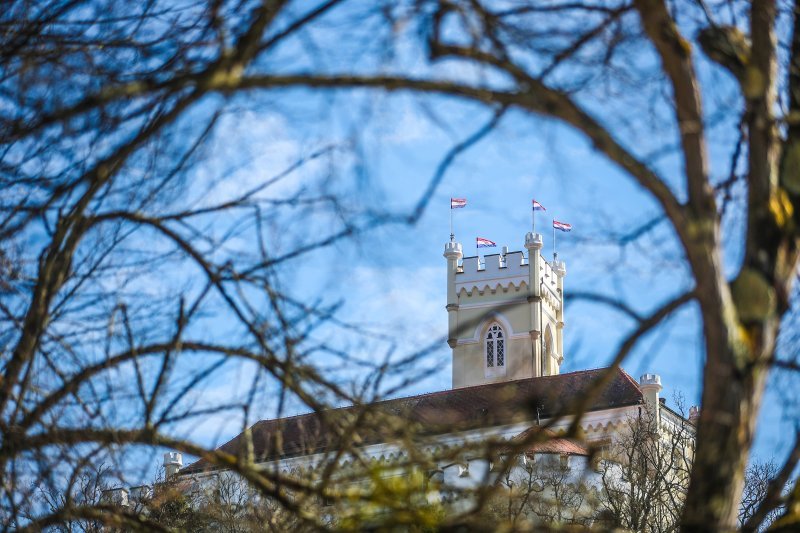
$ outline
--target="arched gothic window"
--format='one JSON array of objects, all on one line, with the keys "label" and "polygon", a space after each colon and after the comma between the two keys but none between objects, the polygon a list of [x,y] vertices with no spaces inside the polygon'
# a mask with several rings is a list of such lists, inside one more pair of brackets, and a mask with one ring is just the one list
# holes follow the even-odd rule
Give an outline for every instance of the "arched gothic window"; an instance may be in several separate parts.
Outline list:
[{"label": "arched gothic window", "polygon": [[502,327],[496,323],[491,325],[488,329],[485,340],[485,345],[486,365],[488,368],[505,367],[505,336]]}]

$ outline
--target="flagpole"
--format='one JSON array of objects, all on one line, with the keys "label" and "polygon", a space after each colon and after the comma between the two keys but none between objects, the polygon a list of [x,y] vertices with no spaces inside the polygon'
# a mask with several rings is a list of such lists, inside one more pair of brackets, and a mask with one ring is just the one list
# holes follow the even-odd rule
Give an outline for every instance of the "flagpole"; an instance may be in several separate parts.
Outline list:
[{"label": "flagpole", "polygon": [[453,222],[453,213],[452,200],[451,198],[450,213],[450,241],[452,242],[454,241]]},{"label": "flagpole", "polygon": [[554,262],[555,262],[557,258],[556,245],[556,228],[554,223],[553,225],[553,252]]},{"label": "flagpole", "polygon": [[535,234],[535,210],[536,210],[534,205],[532,205],[532,233]]}]

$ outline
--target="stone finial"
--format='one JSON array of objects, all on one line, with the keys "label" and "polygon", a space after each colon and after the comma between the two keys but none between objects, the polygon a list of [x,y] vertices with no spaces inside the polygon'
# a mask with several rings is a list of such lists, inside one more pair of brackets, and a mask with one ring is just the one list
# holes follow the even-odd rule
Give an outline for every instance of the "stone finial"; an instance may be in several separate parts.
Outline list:
[{"label": "stone finial", "polygon": [[453,241],[445,243],[445,248],[443,256],[449,260],[457,260],[463,257],[462,247],[461,243]]},{"label": "stone finial", "polygon": [[646,373],[641,376],[639,381],[641,389],[642,388],[648,387],[652,386],[657,387],[658,391],[662,390],[661,379],[659,375],[657,374]]},{"label": "stone finial", "polygon": [[525,248],[529,250],[538,250],[542,249],[543,245],[543,240],[541,234],[537,233],[528,232],[525,237]]}]

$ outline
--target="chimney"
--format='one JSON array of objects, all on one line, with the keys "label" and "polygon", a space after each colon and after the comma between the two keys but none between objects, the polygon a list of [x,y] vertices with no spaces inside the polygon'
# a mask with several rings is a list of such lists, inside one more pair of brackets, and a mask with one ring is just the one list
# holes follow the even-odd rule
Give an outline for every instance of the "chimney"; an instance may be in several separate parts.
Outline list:
[{"label": "chimney", "polygon": [[639,385],[644,396],[645,402],[652,414],[656,419],[658,418],[660,402],[659,398],[659,394],[662,388],[660,375],[647,373],[640,377]]},{"label": "chimney", "polygon": [[169,480],[177,474],[182,467],[182,454],[178,452],[166,452],[164,456],[163,464],[165,472],[165,480]]},{"label": "chimney", "polygon": [[689,410],[689,419],[688,417],[689,422],[696,426],[699,420],[700,414],[700,408],[697,406],[691,406]]}]

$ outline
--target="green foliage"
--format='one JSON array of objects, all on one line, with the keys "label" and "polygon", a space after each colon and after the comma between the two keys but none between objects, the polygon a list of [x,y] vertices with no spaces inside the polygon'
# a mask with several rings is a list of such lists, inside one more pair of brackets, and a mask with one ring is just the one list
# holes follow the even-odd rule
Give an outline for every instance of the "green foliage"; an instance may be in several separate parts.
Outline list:
[{"label": "green foliage", "polygon": [[409,469],[375,466],[369,469],[364,481],[347,489],[339,500],[336,510],[334,521],[337,527],[344,531],[361,531],[366,528],[375,531],[405,531],[420,532],[437,531],[445,517],[445,511],[439,500],[438,493],[428,480],[425,472],[416,468]]}]

